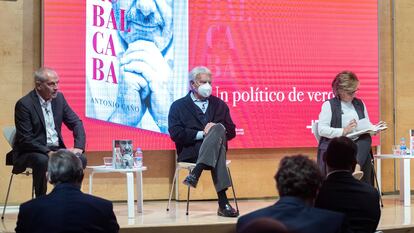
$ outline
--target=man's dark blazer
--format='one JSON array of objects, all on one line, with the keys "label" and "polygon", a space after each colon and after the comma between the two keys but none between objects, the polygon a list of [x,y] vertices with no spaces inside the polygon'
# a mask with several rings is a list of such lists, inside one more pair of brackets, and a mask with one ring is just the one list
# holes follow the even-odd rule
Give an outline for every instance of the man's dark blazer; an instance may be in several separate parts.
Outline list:
[{"label": "man's dark blazer", "polygon": [[[34,152],[47,154],[50,150],[47,145],[45,122],[38,95],[35,90],[33,90],[19,100],[15,106],[15,117],[16,135],[13,147],[13,164],[19,166],[25,161],[19,161],[19,155],[26,153],[30,153]],[[74,140],[74,147],[84,150],[85,148],[85,133],[82,122],[70,107],[66,101],[62,93],[58,92],[56,98],[52,99],[51,105],[53,113],[55,128],[58,134],[60,148],[65,148],[61,132],[62,122],[73,132]]]},{"label": "man's dark blazer", "polygon": [[376,189],[369,185],[353,178],[351,172],[345,171],[339,171],[329,174],[327,178],[323,183],[315,203],[315,206],[321,208],[344,213],[346,216],[351,229],[354,233],[363,232],[374,232],[378,225],[381,214],[379,200],[379,194]]},{"label": "man's dark blazer", "polygon": [[344,222],[345,217],[343,214],[331,211],[315,208],[308,205],[300,198],[289,196],[280,197],[280,200],[273,205],[265,208],[254,211],[239,218],[237,224],[237,232],[241,232],[244,227],[254,220],[260,218],[271,218],[280,221],[287,227],[289,231],[300,233],[325,233],[348,232],[347,226]]},{"label": "man's dark blazer", "polygon": [[68,183],[63,183],[56,186],[50,194],[31,200],[21,205],[18,216],[16,229],[16,233],[42,233],[46,232],[55,233],[71,232],[106,233],[114,233],[119,231],[119,226],[113,211],[113,206],[110,201],[90,195],[82,193],[79,187]]},{"label": "man's dark blazer", "polygon": [[170,138],[175,142],[178,156],[178,161],[196,162],[202,142],[202,140],[195,140],[198,131],[203,131],[208,122],[221,123],[226,129],[226,135],[228,141],[235,137],[235,125],[232,120],[230,114],[229,109],[225,102],[215,96],[211,96],[208,98],[209,102],[206,112],[206,120],[203,122],[199,115],[200,109],[194,102],[191,97],[190,92],[184,97],[177,100],[171,105],[168,118]]}]

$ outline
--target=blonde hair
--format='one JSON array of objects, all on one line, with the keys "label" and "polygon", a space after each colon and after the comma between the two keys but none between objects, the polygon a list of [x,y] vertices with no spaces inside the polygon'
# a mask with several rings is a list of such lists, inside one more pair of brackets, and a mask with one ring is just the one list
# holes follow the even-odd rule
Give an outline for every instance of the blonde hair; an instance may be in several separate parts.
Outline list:
[{"label": "blonde hair", "polygon": [[357,77],[354,72],[348,71],[343,71],[339,73],[338,73],[334,79],[332,83],[332,89],[335,96],[338,96],[338,91],[341,90],[348,92],[351,92],[356,91],[357,88],[359,83],[359,79]]}]

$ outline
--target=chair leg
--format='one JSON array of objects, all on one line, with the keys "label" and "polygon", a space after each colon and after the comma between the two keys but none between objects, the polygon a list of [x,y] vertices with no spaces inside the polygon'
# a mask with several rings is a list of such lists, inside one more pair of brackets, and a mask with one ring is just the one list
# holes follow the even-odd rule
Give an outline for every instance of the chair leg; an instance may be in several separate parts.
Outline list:
[{"label": "chair leg", "polygon": [[175,184],[177,179],[179,169],[178,166],[175,170],[175,171],[174,175],[171,189],[168,202],[167,209],[165,210],[169,211],[171,201],[173,192],[175,188]]},{"label": "chair leg", "polygon": [[[187,195],[187,200],[186,211],[186,215],[189,215],[189,206],[190,192],[190,186],[188,186]],[[190,167],[188,170],[190,175],[192,169]]]},{"label": "chair leg", "polygon": [[234,187],[231,174],[230,170],[227,166],[227,169],[230,179],[232,189],[234,200],[236,207],[237,212],[239,212],[239,210],[237,201],[237,197],[236,196]]},{"label": "chair leg", "polygon": [[32,186],[32,193],[31,196],[33,200],[35,196],[35,188],[33,184]]},{"label": "chair leg", "polygon": [[7,205],[9,194],[10,190],[13,177],[14,174],[12,172],[10,179],[7,192],[6,197],[6,199],[4,205],[2,214],[1,218],[3,221],[5,213],[5,212]]},{"label": "chair leg", "polygon": [[379,187],[379,185],[375,169],[373,160],[371,160],[372,168],[374,177],[376,184],[380,199],[380,203],[381,207],[385,206],[383,204],[382,196],[381,187]]},{"label": "chair leg", "polygon": [[[33,200],[35,197],[35,188],[33,180],[32,182],[32,196],[31,196]],[[32,175],[32,179],[33,179],[33,175],[34,174],[30,173]]]},{"label": "chair leg", "polygon": [[190,191],[190,186],[188,186],[187,197],[186,211],[186,215],[189,215],[189,205]]}]

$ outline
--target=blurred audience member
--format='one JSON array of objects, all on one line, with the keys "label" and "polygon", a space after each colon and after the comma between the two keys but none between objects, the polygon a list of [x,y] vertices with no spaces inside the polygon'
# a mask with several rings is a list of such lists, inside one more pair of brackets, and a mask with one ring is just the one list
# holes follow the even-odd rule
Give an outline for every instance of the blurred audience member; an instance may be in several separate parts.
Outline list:
[{"label": "blurred audience member", "polygon": [[327,233],[348,232],[348,228],[344,221],[345,215],[331,211],[319,209],[313,207],[314,201],[321,184],[323,178],[315,162],[302,155],[296,155],[283,158],[280,163],[279,168],[275,176],[277,187],[280,197],[279,201],[273,205],[250,213],[239,218],[237,224],[237,232],[241,232],[249,223],[259,218],[268,217],[279,221],[285,225],[289,231],[301,233]]},{"label": "blurred audience member", "polygon": [[247,224],[244,228],[239,231],[241,233],[290,233],[287,229],[281,222],[271,218],[259,218],[254,220]]},{"label": "blurred audience member", "polygon": [[341,137],[332,139],[327,149],[325,156],[325,161],[327,165],[327,170],[328,174],[326,179],[323,183],[315,203],[316,207],[339,212],[346,214],[347,219],[351,229],[354,233],[365,232],[374,232],[378,225],[380,217],[379,193],[373,187],[353,178],[352,173],[357,163],[356,155],[357,153],[357,145],[350,139],[342,135]]},{"label": "blurred audience member", "polygon": [[111,202],[94,196],[82,193],[80,189],[84,175],[81,160],[71,151],[62,149],[56,152],[51,153],[48,163],[47,177],[50,183],[54,185],[54,188],[50,194],[31,200],[21,205],[18,216],[16,229],[16,233],[41,233],[48,232],[52,233],[77,232],[100,233],[115,233],[119,231],[119,226],[113,211],[113,206]]}]

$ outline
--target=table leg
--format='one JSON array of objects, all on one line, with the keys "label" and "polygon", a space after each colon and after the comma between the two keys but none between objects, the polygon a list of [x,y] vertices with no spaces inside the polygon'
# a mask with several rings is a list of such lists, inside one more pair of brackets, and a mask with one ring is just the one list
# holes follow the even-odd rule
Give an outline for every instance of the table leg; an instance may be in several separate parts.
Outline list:
[{"label": "table leg", "polygon": [[400,159],[400,199],[404,202],[404,206],[409,206],[411,205],[410,180],[410,159]]},{"label": "table leg", "polygon": [[89,175],[89,194],[92,194],[92,188],[93,180],[93,176],[94,174],[92,170]]},{"label": "table leg", "polygon": [[380,194],[382,195],[381,186],[382,188],[382,178],[381,163],[381,159],[377,158],[376,161],[376,167],[378,187],[377,187]]},{"label": "table leg", "polygon": [[142,213],[143,211],[143,196],[142,179],[142,171],[137,171],[136,173],[137,191],[137,209],[138,213]]},{"label": "table leg", "polygon": [[134,204],[134,176],[132,172],[128,172],[126,173],[127,179],[127,191],[128,197],[127,201],[128,207],[128,218],[133,218],[135,217]]}]

